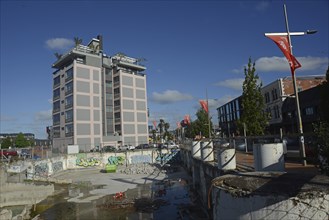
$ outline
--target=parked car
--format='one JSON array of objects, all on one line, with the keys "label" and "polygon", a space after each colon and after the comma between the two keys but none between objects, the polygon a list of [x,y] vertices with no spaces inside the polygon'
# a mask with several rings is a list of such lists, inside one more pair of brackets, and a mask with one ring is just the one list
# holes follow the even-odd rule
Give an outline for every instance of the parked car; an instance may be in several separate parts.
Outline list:
[{"label": "parked car", "polygon": [[231,144],[227,141],[223,139],[222,140],[214,141],[214,143],[213,143],[215,147],[229,147],[230,145]]},{"label": "parked car", "polygon": [[124,146],[120,146],[119,149],[120,150],[122,151],[127,150],[135,150],[135,146],[129,145],[122,145]]},{"label": "parked car", "polygon": [[164,146],[165,148],[170,149],[178,149],[179,147],[179,145],[178,145],[173,142],[168,142],[170,143],[165,143]]},{"label": "parked car", "polygon": [[136,145],[136,149],[147,149],[151,147],[147,144],[141,144],[137,146]]},{"label": "parked car", "polygon": [[117,148],[114,146],[103,146],[102,150],[104,151],[102,152],[113,152],[117,151]]},{"label": "parked car", "polygon": [[17,156],[18,155],[16,150],[8,149],[1,149],[0,152],[0,156],[7,156],[5,157],[12,156]]}]

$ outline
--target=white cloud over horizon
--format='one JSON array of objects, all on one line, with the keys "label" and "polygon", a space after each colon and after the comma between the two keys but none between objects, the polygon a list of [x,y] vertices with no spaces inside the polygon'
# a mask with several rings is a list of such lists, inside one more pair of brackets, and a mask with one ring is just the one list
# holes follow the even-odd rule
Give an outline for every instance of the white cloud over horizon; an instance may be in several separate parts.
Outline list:
[{"label": "white cloud over horizon", "polygon": [[151,98],[149,99],[153,102],[160,104],[166,104],[173,103],[177,102],[182,101],[192,100],[193,98],[191,95],[182,93],[176,90],[167,90],[161,93],[155,92],[153,92]]},{"label": "white cloud over horizon", "polygon": [[74,45],[74,41],[70,39],[62,38],[53,38],[48,40],[47,39],[46,44],[47,48],[54,50],[63,50],[68,49]]},{"label": "white cloud over horizon", "polygon": [[[261,57],[256,60],[255,63],[256,72],[289,72],[290,74],[290,68],[287,59],[284,57],[280,57],[274,56],[272,57]],[[324,74],[328,67],[329,63],[329,58],[327,57],[314,57],[308,56],[306,57],[296,57],[297,60],[301,63],[302,67],[297,69],[296,71],[324,71],[323,73],[321,72],[320,74]],[[231,72],[234,73],[239,74],[243,74],[244,72],[244,68],[248,65],[246,64],[245,64],[239,68],[232,69]]]},{"label": "white cloud over horizon", "polygon": [[44,111],[40,111],[35,113],[35,120],[38,121],[47,121],[52,119],[52,110],[48,110]]},{"label": "white cloud over horizon", "polygon": [[[267,72],[290,72],[290,68],[287,59],[284,57],[278,57],[275,56],[271,57],[262,57],[256,60],[256,71]],[[297,69],[297,71],[301,71],[322,70],[326,69],[328,66],[328,58],[326,57],[313,57],[307,56],[309,57],[296,57],[297,60],[301,63],[302,67]]]},{"label": "white cloud over horizon", "polygon": [[235,90],[241,91],[242,90],[242,86],[244,81],[244,78],[231,78],[233,79],[229,79],[221,81],[220,81],[214,84],[216,86],[229,88]]}]

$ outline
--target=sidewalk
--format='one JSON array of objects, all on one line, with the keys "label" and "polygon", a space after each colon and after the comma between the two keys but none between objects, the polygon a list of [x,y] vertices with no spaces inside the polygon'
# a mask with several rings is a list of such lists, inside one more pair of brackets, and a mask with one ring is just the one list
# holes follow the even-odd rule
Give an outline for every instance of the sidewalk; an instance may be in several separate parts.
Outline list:
[{"label": "sidewalk", "polygon": [[[288,172],[296,172],[309,173],[320,174],[319,170],[316,168],[314,164],[310,164],[309,162],[306,166],[303,166],[301,162],[288,160],[289,161],[285,161],[285,171]],[[238,168],[239,166],[246,170],[252,171],[254,168],[254,157],[252,153],[248,153],[237,151],[236,152],[236,161]]]}]

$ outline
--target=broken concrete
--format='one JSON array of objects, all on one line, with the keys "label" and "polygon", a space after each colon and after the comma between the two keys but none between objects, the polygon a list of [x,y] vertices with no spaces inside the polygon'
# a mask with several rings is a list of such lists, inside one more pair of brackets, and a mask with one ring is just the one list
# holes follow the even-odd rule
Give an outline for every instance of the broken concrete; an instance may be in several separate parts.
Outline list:
[{"label": "broken concrete", "polygon": [[328,219],[329,213],[329,177],[320,175],[303,174],[299,173],[271,172],[254,172],[250,173],[242,173],[226,175],[216,178],[212,182],[212,192],[213,214],[214,219],[293,219],[298,218],[317,219]]}]

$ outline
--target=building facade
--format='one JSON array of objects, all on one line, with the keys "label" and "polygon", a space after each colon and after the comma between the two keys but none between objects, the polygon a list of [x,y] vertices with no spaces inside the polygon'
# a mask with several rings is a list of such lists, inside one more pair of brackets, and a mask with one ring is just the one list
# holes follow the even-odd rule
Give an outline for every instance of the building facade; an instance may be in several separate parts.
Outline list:
[{"label": "building facade", "polygon": [[[317,86],[307,90],[301,91],[299,94],[300,107],[303,126],[303,133],[312,133],[314,129],[313,124],[319,122],[322,117],[320,109],[320,101],[321,91],[321,86]],[[297,113],[295,101],[293,97],[289,97],[284,100],[282,107],[282,125],[283,131],[287,134],[291,134],[298,133],[298,128],[296,123],[297,119]]]},{"label": "building facade", "polygon": [[[284,102],[286,98],[294,96],[294,91],[292,79],[291,77],[286,77],[284,78],[280,78],[265,86],[261,88],[261,92],[264,98],[265,103],[265,107],[264,111],[266,111],[270,117],[269,124],[267,130],[269,134],[279,134],[280,130],[283,126],[283,122],[282,107]],[[242,96],[241,96],[217,108],[218,117],[220,129],[221,129],[224,135],[229,136],[233,134],[233,133],[237,134],[237,122],[240,118],[243,113],[242,102]],[[325,81],[325,76],[319,75],[314,76],[302,76],[296,77],[296,83],[298,91],[299,92],[315,87]]]},{"label": "building facade", "polygon": [[[147,140],[148,135],[147,130],[147,110],[146,87],[146,75],[142,73],[146,68],[138,64],[136,59],[128,57],[124,55],[111,57],[106,56],[102,50],[102,37],[98,35],[97,39],[92,39],[87,46],[78,44],[71,50],[67,53],[61,56],[53,65],[56,70],[53,74],[53,147],[55,152],[65,153],[68,145],[79,145],[80,151],[85,152],[96,147],[102,147],[108,145],[117,146],[123,144],[135,144],[139,141]],[[145,125],[146,132],[138,134],[138,130],[143,131],[142,126]],[[138,113],[144,113],[145,117],[141,117]],[[119,58],[125,61],[118,62]],[[141,101],[145,105],[140,105]],[[132,118],[131,115],[137,116]],[[139,94],[143,92],[143,96]]]}]

